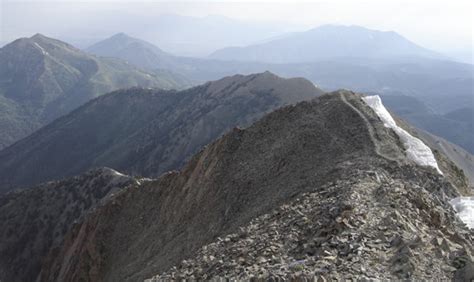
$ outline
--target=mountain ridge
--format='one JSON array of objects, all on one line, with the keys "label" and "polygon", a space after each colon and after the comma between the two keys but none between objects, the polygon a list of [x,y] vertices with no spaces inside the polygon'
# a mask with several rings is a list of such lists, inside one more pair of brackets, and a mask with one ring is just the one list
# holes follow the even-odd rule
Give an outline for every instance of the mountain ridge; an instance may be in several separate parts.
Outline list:
[{"label": "mountain ridge", "polygon": [[[195,83],[216,79],[237,73],[247,74],[269,70],[281,76],[290,77],[305,77],[326,91],[333,91],[343,88],[365,93],[375,93],[401,100],[386,104],[399,115],[421,128],[461,146],[472,154],[474,150],[471,140],[461,132],[471,132],[472,122],[466,120],[472,113],[472,109],[467,111],[461,121],[445,115],[463,108],[468,104],[472,104],[472,65],[453,62],[441,56],[433,56],[429,58],[418,56],[405,57],[359,58],[352,58],[348,57],[351,51],[343,48],[331,48],[344,51],[344,58],[324,58],[317,62],[308,62],[281,64],[254,62],[227,61],[211,59],[203,59],[167,56],[167,60],[161,60],[159,55],[155,55],[155,59],[140,59],[141,49],[146,47],[137,48],[132,54],[138,58],[129,62],[139,65],[144,61],[148,64],[153,61],[166,62],[147,66],[152,67],[167,67],[190,78]],[[418,109],[415,104],[409,106],[415,110],[414,114],[401,112],[397,106],[405,102],[404,97],[410,97],[418,100]],[[370,30],[363,36],[359,36],[369,41]],[[430,108],[432,112],[423,112],[426,107]],[[318,53],[309,49],[308,54]],[[292,42],[289,47],[284,49],[292,50]],[[135,44],[140,44],[140,40],[134,40]],[[358,37],[356,33],[349,37]],[[329,41],[321,46],[333,43]],[[378,32],[382,35],[387,32]]]},{"label": "mountain ridge", "polygon": [[[10,147],[0,151],[0,185],[2,191],[35,184],[45,181],[78,174],[95,167],[108,166],[133,175],[156,176],[168,170],[179,168],[185,160],[205,145],[234,126],[247,126],[264,114],[283,105],[289,104],[315,97],[324,93],[307,80],[299,78],[284,79],[267,72],[248,76],[236,75],[178,92],[173,90],[132,89],[116,91],[93,100],[68,115],[64,116]],[[33,169],[42,166],[41,170]]]},{"label": "mountain ridge", "polygon": [[36,34],[30,38],[23,38],[16,40],[0,49],[0,64],[3,66],[0,71],[0,127],[3,131],[0,135],[0,149],[31,133],[34,130],[99,95],[118,88],[135,86],[172,88],[179,85],[174,79],[172,74],[147,72],[139,69],[118,59],[99,59],[89,55],[66,43],[40,34]]}]

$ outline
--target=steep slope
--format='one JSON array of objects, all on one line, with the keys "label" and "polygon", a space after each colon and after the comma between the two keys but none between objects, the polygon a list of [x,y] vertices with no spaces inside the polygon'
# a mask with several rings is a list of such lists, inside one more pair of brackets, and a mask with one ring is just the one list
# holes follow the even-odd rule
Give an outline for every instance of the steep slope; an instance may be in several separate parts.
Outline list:
[{"label": "steep slope", "polygon": [[416,98],[402,95],[389,95],[384,95],[383,99],[387,105],[389,107],[400,116],[418,128],[422,128],[427,131],[450,141],[470,152],[474,152],[474,121],[473,117],[474,111],[472,108],[461,108],[443,115],[435,112],[434,110],[429,108]]},{"label": "steep slope", "polygon": [[90,210],[102,203],[114,193],[130,185],[136,185],[137,181],[128,176],[122,175],[113,170],[104,168],[88,172],[80,176],[65,180],[46,183],[23,191],[12,192],[0,197],[0,281],[34,281],[40,270],[42,261],[50,249],[60,246],[65,234],[75,222],[79,220]]},{"label": "steep slope", "polygon": [[323,93],[308,81],[300,78],[284,79],[267,72],[248,76],[236,75],[179,92],[160,90],[132,89],[115,92],[92,101],[68,115],[59,119],[10,147],[0,152],[0,193],[16,187],[28,186],[45,181],[79,174],[91,168],[106,166],[131,174],[157,176],[166,171],[181,167],[187,158],[234,126],[246,126],[268,112],[281,106],[313,98]]},{"label": "steep slope", "polygon": [[459,186],[467,186],[474,187],[474,156],[460,147],[438,136],[429,133],[421,129],[417,128],[403,120],[397,118],[397,123],[401,125],[405,129],[412,135],[420,139],[432,149],[439,165],[450,174],[456,175],[461,173],[459,170],[466,176],[468,183],[464,184],[459,183]]},{"label": "steep slope", "polygon": [[[336,279],[351,274],[368,277],[428,279],[434,275],[440,279],[451,279],[457,268],[468,264],[473,252],[472,236],[455,215],[447,200],[459,195],[458,190],[433,168],[415,165],[406,155],[397,135],[385,126],[376,113],[358,96],[345,90],[277,110],[269,114],[245,130],[235,129],[202,150],[179,172],[171,172],[136,189],[127,189],[93,212],[67,235],[63,247],[50,255],[41,272],[41,281],[76,281],[80,280],[135,281],[163,272],[180,263],[192,271],[187,278],[207,279],[221,275],[234,278],[267,277],[254,267],[255,259],[264,264],[255,254],[261,255],[270,266],[264,268],[274,277],[279,269],[293,267],[294,273],[307,268],[314,274],[324,267],[325,275]],[[356,268],[376,260],[378,267]],[[203,260],[210,264],[199,264],[201,252],[209,252]],[[271,223],[260,233],[252,228]],[[302,263],[302,259],[316,261],[318,265]],[[330,243],[335,240],[345,240],[346,244]],[[214,250],[224,244],[231,247]],[[238,245],[245,245],[246,250],[238,249]],[[200,247],[213,242],[217,242],[204,248]],[[279,256],[283,250],[288,256]],[[170,272],[179,272],[174,267]],[[357,272],[349,269],[350,264]]]},{"label": "steep slope", "polygon": [[383,32],[369,29],[357,26],[347,26],[326,25],[304,32],[291,34],[285,37],[261,44],[244,47],[232,47],[219,50],[210,55],[210,58],[224,60],[247,61],[255,61],[273,63],[292,63],[311,62],[321,60],[325,60],[342,57],[371,58],[385,58],[401,56],[413,56],[442,57],[432,51],[420,47],[395,32]]},{"label": "steep slope", "polygon": [[175,88],[180,86],[174,79],[172,74],[163,72],[159,74],[143,71],[125,62],[115,59],[100,59],[89,55],[63,42],[38,34],[30,38],[21,38],[7,45],[0,49],[0,114],[0,149],[27,135],[36,129],[93,98],[116,89],[135,86],[150,87]]}]

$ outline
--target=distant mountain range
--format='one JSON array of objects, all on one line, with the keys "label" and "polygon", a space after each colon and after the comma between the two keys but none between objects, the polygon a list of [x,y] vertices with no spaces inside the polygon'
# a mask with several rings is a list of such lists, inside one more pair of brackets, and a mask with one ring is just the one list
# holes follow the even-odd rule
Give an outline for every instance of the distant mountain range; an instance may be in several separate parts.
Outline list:
[{"label": "distant mountain range", "polygon": [[134,175],[157,176],[166,171],[180,168],[188,158],[202,147],[235,126],[247,126],[266,113],[282,106],[313,98],[324,93],[310,82],[300,78],[284,79],[267,72],[247,76],[237,75],[178,92],[174,91],[138,89],[122,90],[97,98],[69,114],[55,121],[26,138],[0,152],[0,192],[5,192],[12,188],[28,186],[42,182],[79,174],[96,167],[108,166]]},{"label": "distant mountain range", "polygon": [[[286,45],[277,48],[273,46],[271,41],[261,45],[268,47],[268,54],[277,53],[283,57],[299,45],[298,40],[308,40],[302,47],[317,44],[322,37],[328,37],[321,46],[341,53],[337,57],[317,48],[298,51],[294,55],[309,56],[320,56],[319,61],[285,64],[233,61],[223,61],[212,59],[199,59],[173,56],[146,42],[122,34],[118,34],[91,47],[89,51],[104,56],[116,56],[126,60],[132,64],[150,69],[167,69],[183,75],[197,83],[237,73],[247,74],[268,70],[285,77],[304,77],[310,80],[324,90],[330,91],[342,88],[366,92],[382,93],[387,97],[392,96],[387,105],[397,114],[408,119],[418,126],[457,144],[474,154],[474,146],[469,135],[462,132],[471,132],[469,118],[473,113],[472,108],[465,107],[474,103],[474,95],[472,91],[474,66],[445,60],[442,56],[415,45],[395,33],[375,31],[358,27],[332,26],[324,26],[307,32],[287,36],[275,41],[284,41]],[[405,104],[405,97],[416,100],[411,106],[410,115],[396,104]],[[464,112],[462,120],[450,118],[450,112],[460,110]],[[391,47],[404,50],[404,54],[395,52]],[[353,39],[346,42],[342,35]],[[407,47],[400,49],[398,45]],[[335,38],[333,43],[329,38]],[[393,39],[399,43],[393,44]],[[358,44],[356,49],[352,44]]]},{"label": "distant mountain range", "polygon": [[132,14],[118,14],[111,11],[107,17],[98,17],[94,14],[89,15],[87,25],[75,26],[71,22],[68,29],[55,32],[57,37],[82,49],[92,45],[96,41],[118,32],[124,32],[135,37],[141,38],[158,46],[164,50],[175,55],[184,56],[204,57],[216,50],[229,46],[244,46],[258,42],[264,39],[270,38],[295,29],[295,26],[289,26],[283,23],[269,22],[251,22],[234,19],[218,15],[211,15],[194,17],[174,14],[167,14],[153,15],[141,13],[139,17],[134,17],[134,21],[127,21],[126,26],[121,23]]},{"label": "distant mountain range", "polygon": [[145,71],[116,58],[98,58],[90,55],[66,43],[38,34],[30,38],[21,38],[7,45],[0,49],[0,114],[0,149],[11,144],[58,117],[69,112],[85,102],[98,96],[116,89],[135,86],[167,88],[179,88],[186,84],[186,79],[167,71],[157,72]]},{"label": "distant mountain range", "polygon": [[385,59],[391,57],[406,57],[419,56],[433,58],[443,58],[443,56],[434,52],[421,47],[392,31],[388,32],[383,32],[369,29],[358,26],[346,26],[326,25],[304,32],[294,33],[265,43],[243,47],[231,47],[215,51],[209,58],[234,61],[248,61],[274,63],[304,63],[327,60],[346,58],[370,58]]},{"label": "distant mountain range", "polygon": [[252,70],[259,70],[256,72],[261,72],[265,71],[265,67],[259,64],[236,63],[198,58],[177,56],[164,51],[158,47],[150,43],[140,39],[132,37],[124,33],[119,33],[100,41],[87,48],[86,51],[97,56],[120,58],[136,66],[150,70],[163,69],[167,69],[183,75],[197,83],[201,83],[210,80],[215,80],[228,75],[232,75],[238,73],[243,73],[247,74],[252,73]]},{"label": "distant mountain range", "polygon": [[254,22],[247,22],[233,19],[218,15],[210,15],[203,17],[192,17],[173,14],[164,14],[148,19],[143,19],[150,22],[146,25],[152,25],[153,29],[143,29],[141,25],[137,29],[130,31],[136,34],[141,38],[145,38],[172,53],[187,56],[206,56],[215,50],[228,46],[242,46],[254,43],[264,39],[279,35],[286,28],[285,24]]}]

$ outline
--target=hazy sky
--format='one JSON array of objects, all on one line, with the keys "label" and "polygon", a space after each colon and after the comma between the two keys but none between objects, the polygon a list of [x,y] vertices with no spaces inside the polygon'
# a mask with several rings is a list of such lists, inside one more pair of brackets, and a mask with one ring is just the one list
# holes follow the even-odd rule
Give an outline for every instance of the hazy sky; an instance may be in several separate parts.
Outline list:
[{"label": "hazy sky", "polygon": [[[84,26],[100,30],[102,26],[87,26],[99,23],[98,18],[122,17],[124,25],[143,18],[152,17],[165,13],[202,17],[209,15],[220,15],[235,19],[256,22],[277,22],[289,30],[304,30],[324,24],[353,24],[381,30],[394,30],[420,45],[437,50],[455,50],[472,51],[473,41],[473,0],[367,0],[363,1],[351,0],[307,1],[211,1],[146,1],[104,0],[84,1],[60,0],[52,1],[32,0],[28,1],[12,0],[0,0],[1,23],[0,30],[0,42],[7,42],[21,36],[28,36],[37,32],[49,34],[53,36],[82,30]],[[115,23],[119,30],[121,23]]]}]

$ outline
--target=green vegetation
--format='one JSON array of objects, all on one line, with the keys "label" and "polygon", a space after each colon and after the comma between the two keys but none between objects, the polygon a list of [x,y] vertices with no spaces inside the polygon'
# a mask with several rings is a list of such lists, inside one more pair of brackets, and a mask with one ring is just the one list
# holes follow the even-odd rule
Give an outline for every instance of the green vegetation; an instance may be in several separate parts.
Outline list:
[{"label": "green vegetation", "polygon": [[170,72],[154,72],[141,70],[119,59],[101,58],[89,55],[63,42],[39,35],[28,38],[23,38],[15,41],[0,49],[0,109],[0,149],[5,147],[28,135],[38,128],[67,113],[90,100],[105,93],[122,88],[127,88],[136,86],[168,89],[184,87],[188,85],[185,79]]}]

